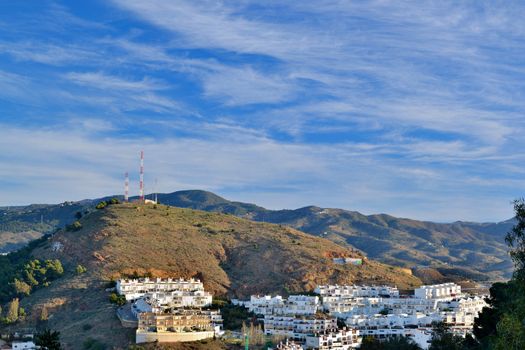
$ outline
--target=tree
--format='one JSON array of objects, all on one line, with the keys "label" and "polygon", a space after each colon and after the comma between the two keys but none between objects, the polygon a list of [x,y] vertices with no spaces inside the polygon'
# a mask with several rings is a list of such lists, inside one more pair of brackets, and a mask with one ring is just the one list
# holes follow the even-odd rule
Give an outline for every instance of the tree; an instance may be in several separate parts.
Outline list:
[{"label": "tree", "polygon": [[515,218],[517,221],[510,232],[508,232],[505,239],[511,249],[509,253],[515,265],[515,277],[520,280],[525,280],[525,201],[523,198],[514,201]]},{"label": "tree", "polygon": [[104,350],[107,348],[105,344],[96,339],[90,338],[88,338],[83,344],[83,349],[86,350]]},{"label": "tree", "polygon": [[471,334],[466,334],[462,344],[464,350],[477,350],[486,349],[486,346],[477,341],[475,337]]},{"label": "tree", "polygon": [[255,335],[254,333],[255,343],[258,345],[263,345],[265,342],[264,332],[263,332],[261,324],[259,324],[255,327]]},{"label": "tree", "polygon": [[363,350],[421,350],[421,347],[414,341],[408,337],[391,337],[385,340],[380,341],[372,337],[365,337],[362,342],[360,349]]},{"label": "tree", "polygon": [[96,209],[103,209],[108,205],[106,201],[102,201],[100,202],[96,205]]},{"label": "tree", "polygon": [[57,331],[52,331],[47,329],[35,335],[35,344],[46,350],[61,350],[60,337],[60,333]]},{"label": "tree", "polygon": [[60,277],[64,273],[64,269],[59,259],[55,259],[53,260],[46,260],[45,262],[45,266],[47,270],[46,275],[53,279]]},{"label": "tree", "polygon": [[19,307],[19,311],[18,312],[19,316],[19,320],[23,320],[25,318],[26,314],[25,309],[23,307]]},{"label": "tree", "polygon": [[519,199],[514,202],[514,206],[516,223],[506,237],[506,241],[509,245],[511,257],[515,265],[515,270],[512,278],[509,282],[503,283],[495,283],[490,290],[490,298],[486,299],[491,308],[484,308],[480,314],[475,320],[474,329],[474,334],[482,346],[498,349],[519,349],[523,348],[525,341],[525,329],[524,325],[525,315],[525,199]]},{"label": "tree", "polygon": [[389,313],[389,312],[388,308],[384,308],[378,312],[380,313],[378,314],[384,315],[388,315]]},{"label": "tree", "polygon": [[505,314],[502,318],[497,325],[497,330],[498,336],[494,343],[494,348],[498,350],[514,350],[525,349],[525,333],[523,327],[523,323],[515,315],[509,314]]},{"label": "tree", "polygon": [[390,338],[387,342],[388,347],[385,349],[392,350],[396,349],[403,350],[421,350],[421,347],[412,339],[406,336],[402,337],[398,337]]},{"label": "tree", "polygon": [[118,204],[121,202],[116,198],[112,198],[109,203],[110,204],[115,205],[113,204]]},{"label": "tree", "polygon": [[47,321],[49,317],[48,310],[46,306],[43,306],[41,310],[40,316],[39,320],[42,321]]},{"label": "tree", "polygon": [[380,350],[382,349],[381,344],[378,340],[372,337],[368,336],[362,339],[362,342],[360,348],[362,350]]},{"label": "tree", "polygon": [[110,302],[119,305],[117,306],[121,306],[125,304],[126,303],[126,299],[125,296],[116,294],[117,293],[111,293],[109,299]]},{"label": "tree", "polygon": [[13,284],[15,291],[16,294],[20,296],[24,295],[28,296],[30,294],[31,290],[31,286],[29,285],[25,282],[21,280],[15,279],[13,283]]},{"label": "tree", "polygon": [[26,270],[25,273],[25,280],[33,287],[38,285],[39,283],[34,276],[33,272],[28,270]]},{"label": "tree", "polygon": [[87,268],[80,264],[78,264],[76,268],[76,273],[79,275],[84,273],[87,272]]},{"label": "tree", "polygon": [[82,212],[78,211],[75,213],[75,218],[78,220],[82,218]]},{"label": "tree", "polygon": [[473,333],[478,340],[479,340],[496,335],[497,329],[497,324],[499,321],[509,299],[509,295],[511,292],[511,284],[498,282],[493,284],[490,289],[490,297],[486,299],[486,300],[490,307],[485,307],[475,320],[473,329]]},{"label": "tree", "polygon": [[71,224],[66,226],[66,230],[69,231],[77,231],[81,229],[82,228],[82,224],[77,220]]},{"label": "tree", "polygon": [[6,318],[6,322],[9,323],[13,323],[19,320],[19,299],[15,298],[9,303]]},{"label": "tree", "polygon": [[429,350],[463,350],[463,337],[455,335],[451,332],[449,327],[445,323],[441,322],[433,322],[433,331],[430,345]]}]

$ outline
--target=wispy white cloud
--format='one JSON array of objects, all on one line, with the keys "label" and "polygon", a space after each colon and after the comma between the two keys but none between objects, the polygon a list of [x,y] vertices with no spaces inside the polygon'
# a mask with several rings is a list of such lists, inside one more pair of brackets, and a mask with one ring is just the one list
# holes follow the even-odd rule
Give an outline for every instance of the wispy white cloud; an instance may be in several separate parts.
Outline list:
[{"label": "wispy white cloud", "polygon": [[260,73],[249,67],[233,68],[228,68],[224,67],[216,71],[204,75],[203,82],[204,92],[205,96],[224,99],[227,105],[243,105],[257,103],[275,103],[290,100],[295,93],[296,86],[284,77]]},{"label": "wispy white cloud", "polygon": [[111,27],[104,23],[88,20],[75,15],[71,12],[69,8],[53,1],[50,5],[48,10],[43,15],[48,16],[58,22],[63,25],[65,29],[70,28],[84,30],[91,30],[95,29],[100,30],[111,31]]},{"label": "wispy white cloud", "polygon": [[312,40],[309,31],[301,33],[285,30],[286,25],[269,23],[255,19],[249,19],[239,14],[240,10],[230,3],[206,1],[201,2],[181,1],[176,3],[162,0],[145,1],[141,0],[132,0],[128,1],[114,0],[116,4],[131,11],[140,17],[156,25],[179,34],[180,38],[179,44],[193,47],[226,49],[232,51],[276,56],[287,55],[293,50],[299,55],[304,51],[322,47],[326,49],[333,46],[334,42],[326,40],[322,45]]},{"label": "wispy white cloud", "polygon": [[88,62],[91,64],[95,63],[100,57],[98,54],[85,48],[74,45],[59,45],[55,44],[30,41],[18,42],[4,42],[0,42],[0,53],[8,54],[18,60],[36,62],[51,65],[60,65],[77,62]]},{"label": "wispy white cloud", "polygon": [[75,84],[91,89],[91,93],[84,91],[70,95],[71,99],[81,102],[86,102],[96,107],[107,107],[118,111],[141,110],[149,110],[161,113],[181,109],[181,104],[176,101],[171,97],[159,94],[158,91],[169,89],[170,86],[160,80],[147,77],[138,80],[111,75],[100,72],[70,72],[63,77]]},{"label": "wispy white cloud", "polygon": [[156,90],[161,90],[167,87],[165,83],[146,77],[141,80],[131,80],[109,75],[99,72],[87,72],[83,73],[73,72],[67,74],[66,78],[77,84],[92,87],[99,89],[107,89],[111,91],[119,90],[142,91],[142,92]]},{"label": "wispy white cloud", "polygon": [[27,88],[29,84],[29,80],[25,77],[20,75],[0,70],[0,96],[12,98],[17,99],[23,97]]},{"label": "wispy white cloud", "polygon": [[68,123],[71,130],[74,130],[91,133],[102,132],[106,132],[118,130],[118,128],[111,121],[107,120],[100,119],[95,117],[85,117],[72,116],[68,118]]}]

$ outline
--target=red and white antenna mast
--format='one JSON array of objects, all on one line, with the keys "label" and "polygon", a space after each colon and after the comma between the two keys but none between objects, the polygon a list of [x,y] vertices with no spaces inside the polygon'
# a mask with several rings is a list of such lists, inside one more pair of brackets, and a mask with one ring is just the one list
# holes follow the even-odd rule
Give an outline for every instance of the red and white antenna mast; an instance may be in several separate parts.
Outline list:
[{"label": "red and white antenna mast", "polygon": [[128,172],[126,172],[125,175],[125,186],[124,197],[124,201],[127,202],[129,201],[129,179]]},{"label": "red and white antenna mast", "polygon": [[140,166],[140,201],[143,202],[144,202],[144,151],[141,151]]}]

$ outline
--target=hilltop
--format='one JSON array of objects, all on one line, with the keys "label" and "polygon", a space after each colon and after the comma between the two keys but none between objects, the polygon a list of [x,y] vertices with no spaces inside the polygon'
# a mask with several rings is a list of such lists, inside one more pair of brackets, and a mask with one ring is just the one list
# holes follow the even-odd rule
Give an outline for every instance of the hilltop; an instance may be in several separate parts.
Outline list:
[{"label": "hilltop", "polygon": [[[62,230],[33,250],[32,255],[39,259],[60,259],[66,272],[63,277],[51,283],[49,287],[39,289],[22,300],[22,304],[29,312],[28,324],[33,323],[44,305],[50,311],[49,327],[62,330],[64,342],[71,348],[73,344],[91,337],[109,344],[124,344],[131,339],[132,330],[121,328],[115,316],[115,309],[108,301],[108,293],[103,290],[108,280],[135,275],[161,277],[173,276],[200,278],[207,289],[218,295],[233,297],[246,297],[253,293],[288,293],[310,291],[319,283],[359,283],[396,285],[404,290],[421,284],[420,280],[400,269],[365,259],[363,266],[337,265],[331,260],[335,257],[363,257],[362,254],[323,238],[315,237],[285,226],[250,221],[229,215],[158,205],[121,204],[94,211],[80,219],[83,228],[77,231]],[[77,276],[73,270],[79,263],[87,268],[87,273]],[[63,248],[59,251],[52,250],[58,241]]]}]

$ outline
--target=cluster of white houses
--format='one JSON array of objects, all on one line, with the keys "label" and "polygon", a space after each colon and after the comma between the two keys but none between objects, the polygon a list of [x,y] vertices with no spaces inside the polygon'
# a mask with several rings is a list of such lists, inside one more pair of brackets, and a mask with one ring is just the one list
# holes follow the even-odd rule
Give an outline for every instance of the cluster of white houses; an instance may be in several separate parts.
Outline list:
[{"label": "cluster of white houses", "polygon": [[[232,300],[233,305],[243,306],[260,317],[264,324],[265,335],[282,337],[290,340],[278,345],[277,349],[286,350],[311,349],[318,350],[347,350],[360,347],[362,338],[368,336],[382,339],[394,336],[410,336],[425,349],[431,336],[432,322],[445,322],[456,334],[465,335],[471,331],[475,318],[486,304],[482,297],[463,294],[460,286],[452,283],[418,287],[412,296],[401,296],[397,288],[387,286],[323,285],[316,288],[313,295],[292,295],[287,298],[279,296],[252,296],[248,301]],[[211,310],[212,295],[204,290],[202,282],[196,279],[153,279],[146,278],[118,280],[116,291],[127,299],[128,314],[136,321],[136,343],[191,341],[222,335],[222,318],[219,310]]]},{"label": "cluster of white houses", "polygon": [[117,281],[116,289],[119,294],[125,296],[126,300],[130,302],[130,314],[137,320],[136,343],[153,342],[165,342],[194,341],[213,337],[222,333],[222,318],[219,311],[204,309],[212,305],[212,294],[205,291],[202,282],[196,279],[185,280],[181,279],[154,279],[144,278],[142,279],[126,279]]},{"label": "cluster of white houses", "polygon": [[[363,337],[369,336],[381,339],[394,336],[410,336],[424,348],[428,347],[433,322],[445,322],[456,334],[463,335],[471,332],[475,318],[486,304],[483,297],[466,295],[461,292],[461,287],[453,283],[437,284],[416,288],[413,296],[401,296],[397,288],[386,286],[346,286],[332,285],[318,286],[315,290],[316,296],[295,295],[285,299],[279,296],[253,296],[247,301],[233,300],[235,304],[244,306],[262,318],[264,322],[264,327],[266,335],[280,335],[302,343],[305,349],[328,350],[346,350],[359,347]],[[337,324],[337,319],[343,320],[346,326],[343,330]]]},{"label": "cluster of white houses", "polygon": [[318,296],[296,295],[292,295],[287,299],[285,299],[280,295],[274,297],[267,295],[264,296],[252,295],[249,301],[232,300],[233,304],[244,306],[257,315],[314,315],[319,309],[320,301]]}]

